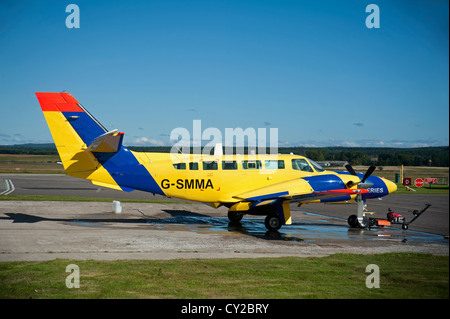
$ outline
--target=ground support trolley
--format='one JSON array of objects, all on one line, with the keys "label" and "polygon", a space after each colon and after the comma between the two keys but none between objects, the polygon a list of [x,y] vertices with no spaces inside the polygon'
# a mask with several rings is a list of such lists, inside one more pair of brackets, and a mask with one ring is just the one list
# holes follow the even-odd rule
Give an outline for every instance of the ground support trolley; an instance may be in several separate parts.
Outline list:
[{"label": "ground support trolley", "polygon": [[430,204],[426,204],[424,208],[420,211],[415,210],[411,212],[414,216],[408,223],[402,215],[396,213],[389,208],[388,211],[387,215],[387,219],[371,218],[370,216],[369,221],[369,228],[372,227],[378,227],[389,226],[392,224],[401,224],[403,230],[407,230],[408,229],[410,224],[412,223],[423,213],[431,206]]}]

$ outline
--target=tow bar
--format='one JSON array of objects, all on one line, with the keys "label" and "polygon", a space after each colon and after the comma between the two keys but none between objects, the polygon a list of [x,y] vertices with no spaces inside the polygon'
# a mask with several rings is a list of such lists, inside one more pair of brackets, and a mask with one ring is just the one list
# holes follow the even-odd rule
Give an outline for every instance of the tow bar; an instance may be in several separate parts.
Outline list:
[{"label": "tow bar", "polygon": [[389,208],[388,211],[387,215],[387,219],[369,218],[369,228],[372,227],[381,226],[381,227],[385,226],[389,226],[392,224],[401,224],[403,230],[407,230],[408,229],[410,224],[412,223],[423,213],[432,205],[430,204],[426,204],[424,208],[420,211],[415,210],[413,211],[412,212],[414,216],[408,223],[402,215],[396,213]]}]

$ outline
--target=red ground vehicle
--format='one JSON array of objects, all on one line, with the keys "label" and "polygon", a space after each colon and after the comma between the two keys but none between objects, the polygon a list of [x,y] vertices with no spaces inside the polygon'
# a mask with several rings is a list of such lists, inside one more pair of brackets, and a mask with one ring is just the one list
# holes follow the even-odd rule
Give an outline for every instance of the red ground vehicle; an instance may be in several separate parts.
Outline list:
[{"label": "red ground vehicle", "polygon": [[389,226],[392,224],[401,224],[403,230],[407,230],[408,229],[410,224],[413,222],[424,212],[431,206],[430,204],[426,204],[424,208],[420,211],[416,210],[412,211],[414,217],[411,221],[407,222],[406,223],[405,217],[393,211],[389,208],[388,211],[387,215],[387,219],[369,218],[369,227],[384,226]]}]

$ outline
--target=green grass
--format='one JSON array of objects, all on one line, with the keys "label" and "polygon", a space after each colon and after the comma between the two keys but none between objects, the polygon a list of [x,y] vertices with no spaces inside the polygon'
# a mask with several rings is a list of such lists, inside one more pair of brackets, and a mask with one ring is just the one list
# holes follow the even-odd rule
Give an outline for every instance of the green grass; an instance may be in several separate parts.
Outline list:
[{"label": "green grass", "polygon": [[23,154],[19,155],[13,154],[0,154],[0,173],[29,173],[52,174],[64,174],[64,169],[62,165],[56,163],[61,160],[58,155],[27,155]]},{"label": "green grass", "polygon": [[[368,255],[338,254],[321,258],[295,258],[221,259],[151,261],[147,260],[93,261],[56,260],[41,262],[0,262],[0,298],[187,298],[191,299],[202,298],[377,298],[449,298],[449,257],[421,254],[399,253],[390,254]],[[69,264],[77,264],[80,270],[80,288],[68,289],[65,284],[66,277],[70,274],[64,271]],[[368,264],[377,264],[380,270],[380,288],[367,288],[365,282],[368,275],[365,271]]]},{"label": "green grass", "polygon": [[433,185],[425,184],[423,187],[419,188],[412,186],[411,188],[415,190],[416,191],[411,191],[406,188],[402,183],[398,183],[396,184],[398,188],[396,192],[394,193],[399,194],[449,194],[449,186],[447,185]]}]

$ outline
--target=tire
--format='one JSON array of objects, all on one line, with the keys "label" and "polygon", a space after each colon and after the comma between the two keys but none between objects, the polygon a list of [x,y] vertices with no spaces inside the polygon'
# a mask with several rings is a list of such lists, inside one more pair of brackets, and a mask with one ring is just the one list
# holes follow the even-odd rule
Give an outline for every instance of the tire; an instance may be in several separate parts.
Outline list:
[{"label": "tire", "polygon": [[282,225],[282,223],[278,215],[270,214],[265,219],[265,224],[266,228],[270,231],[276,231],[280,229]]},{"label": "tire", "polygon": [[357,216],[355,215],[350,215],[348,219],[348,223],[350,227],[354,228],[358,227],[357,218]]},{"label": "tire", "polygon": [[360,222],[357,217],[356,219],[357,225],[359,228],[367,228],[369,224],[369,221],[367,217],[365,216],[363,216],[363,220],[364,221]]},{"label": "tire", "polygon": [[360,223],[357,216],[355,215],[351,215],[350,217],[349,215],[348,222],[349,226],[353,228],[367,228],[369,225],[369,219],[365,216],[364,215],[362,223]]},{"label": "tire", "polygon": [[244,215],[242,212],[236,211],[228,211],[228,217],[231,222],[240,222],[242,219]]}]

